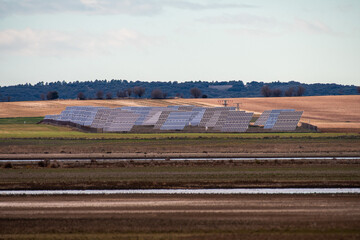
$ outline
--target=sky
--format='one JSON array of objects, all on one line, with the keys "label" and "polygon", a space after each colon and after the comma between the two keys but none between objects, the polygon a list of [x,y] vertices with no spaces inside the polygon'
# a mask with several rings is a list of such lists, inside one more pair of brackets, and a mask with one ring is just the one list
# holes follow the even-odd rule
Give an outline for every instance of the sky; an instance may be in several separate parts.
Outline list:
[{"label": "sky", "polygon": [[241,80],[245,82],[258,81],[268,82],[277,81],[285,82],[294,80],[304,83],[336,83],[350,85],[360,85],[360,0],[220,0],[27,0],[0,0],[0,86],[5,86],[29,83],[63,81],[86,81],[98,79],[120,79],[150,81],[218,81]]}]

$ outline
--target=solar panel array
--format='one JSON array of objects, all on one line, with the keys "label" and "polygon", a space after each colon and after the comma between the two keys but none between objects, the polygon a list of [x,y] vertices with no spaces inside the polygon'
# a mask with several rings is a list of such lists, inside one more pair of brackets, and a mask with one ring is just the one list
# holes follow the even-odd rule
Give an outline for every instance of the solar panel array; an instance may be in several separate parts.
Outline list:
[{"label": "solar panel array", "polygon": [[[246,132],[254,113],[250,113],[243,111],[235,111],[235,107],[217,107],[213,108],[197,107],[190,105],[184,105],[182,106],[154,107],[126,107],[110,109],[105,107],[77,106],[68,107],[59,115],[48,115],[43,119],[75,123],[82,126],[87,126],[105,132],[128,132],[132,130],[134,126],[153,126],[153,129],[170,131],[179,130],[184,130],[185,126],[196,127],[202,127],[208,130],[226,132]],[[264,129],[270,129],[280,131],[294,131],[301,117],[302,112],[298,112],[292,109],[279,109],[273,110],[265,111],[254,124],[264,126]]]},{"label": "solar panel array", "polygon": [[254,124],[255,125],[260,126],[264,126],[264,129],[268,129],[280,131],[293,131],[295,130],[298,123],[299,122],[303,112],[301,111],[296,111],[293,109],[276,109],[274,110],[268,110],[263,112],[259,118]]}]

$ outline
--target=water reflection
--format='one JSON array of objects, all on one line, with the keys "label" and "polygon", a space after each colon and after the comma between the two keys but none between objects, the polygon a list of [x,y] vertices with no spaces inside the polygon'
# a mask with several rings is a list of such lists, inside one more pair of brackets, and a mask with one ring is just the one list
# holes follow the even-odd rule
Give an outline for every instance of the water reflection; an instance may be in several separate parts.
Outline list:
[{"label": "water reflection", "polygon": [[254,188],[250,189],[239,188],[235,189],[145,189],[123,190],[18,190],[0,191],[0,195],[86,195],[109,194],[221,194],[288,194],[360,194],[360,188]]}]

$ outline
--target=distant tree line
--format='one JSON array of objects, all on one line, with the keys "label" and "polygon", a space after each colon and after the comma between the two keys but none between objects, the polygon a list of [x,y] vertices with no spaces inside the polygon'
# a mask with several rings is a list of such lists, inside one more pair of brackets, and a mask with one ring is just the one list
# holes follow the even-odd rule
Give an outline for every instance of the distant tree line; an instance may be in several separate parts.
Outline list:
[{"label": "distant tree line", "polygon": [[[283,90],[279,88],[273,89],[271,89],[268,85],[264,85],[261,89],[261,92],[262,96],[267,97],[279,97],[283,96]],[[303,96],[305,93],[306,89],[301,85],[300,85],[295,88],[296,87],[290,87],[284,91],[284,96],[288,97],[297,96]]]},{"label": "distant tree line", "polygon": [[[234,80],[222,82],[214,81],[210,82],[206,81],[168,82],[154,82],[138,81],[116,80],[94,80],[96,81],[73,82],[69,82],[62,81],[46,83],[42,82],[35,84],[25,84],[13,86],[6,86],[0,87],[0,101],[50,100],[59,98],[64,99],[77,99],[81,100],[90,99],[136,98],[152,98],[156,99],[167,98],[198,98],[202,97],[217,98],[248,97],[255,97],[308,96],[333,95],[354,95],[360,93],[360,87],[352,85],[328,84],[306,84],[294,81],[286,82],[279,82],[279,81],[268,83],[254,81],[245,84],[240,80]],[[54,93],[57,92],[57,97]]]},{"label": "distant tree line", "polygon": [[[137,98],[141,98],[144,94],[146,90],[145,89],[144,87],[135,86],[134,88],[129,88],[125,90],[118,90],[116,94],[117,98],[129,98],[134,94]],[[167,98],[167,93],[162,91],[162,90],[157,88],[157,89],[152,90],[151,94],[151,98],[154,99],[163,99]],[[195,98],[199,98],[201,95],[204,99],[208,96],[202,94],[201,90],[197,88],[191,88],[190,91],[191,96]],[[104,94],[102,90],[100,90],[96,92],[96,99],[101,100],[99,99],[104,99]],[[80,100],[85,100],[87,99],[84,93],[80,91],[77,95],[77,99]],[[108,92],[107,94],[106,92],[106,99],[113,99],[112,93]],[[181,98],[182,95],[178,95],[175,97]],[[48,95],[52,93],[53,92],[49,92]]]}]

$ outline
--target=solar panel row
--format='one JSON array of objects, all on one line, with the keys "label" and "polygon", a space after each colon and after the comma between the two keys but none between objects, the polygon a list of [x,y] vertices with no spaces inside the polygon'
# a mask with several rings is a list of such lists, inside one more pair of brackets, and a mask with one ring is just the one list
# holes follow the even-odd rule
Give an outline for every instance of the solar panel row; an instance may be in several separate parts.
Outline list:
[{"label": "solar panel row", "polygon": [[246,132],[253,116],[253,113],[247,113],[243,111],[230,111],[228,114],[226,119],[221,128],[222,133],[223,132]]},{"label": "solar panel row", "polygon": [[254,124],[255,125],[260,126],[264,126],[264,129],[269,129],[283,131],[293,131],[295,130],[298,123],[299,122],[303,112],[301,111],[296,111],[293,109],[276,109],[274,110],[268,110],[263,112],[259,118]]}]

